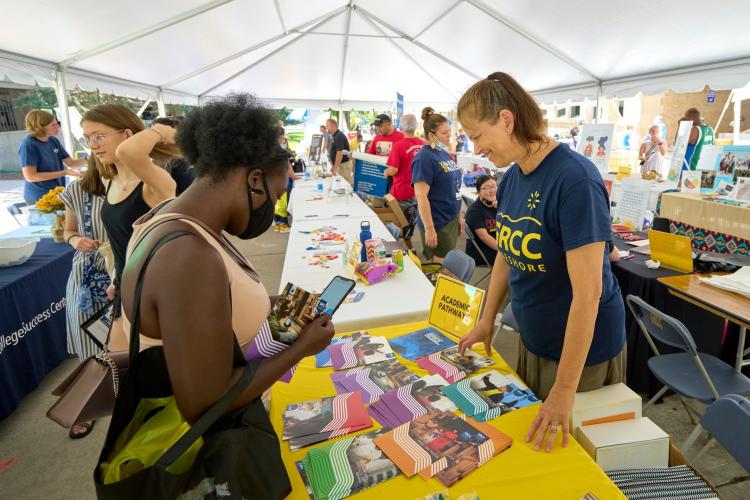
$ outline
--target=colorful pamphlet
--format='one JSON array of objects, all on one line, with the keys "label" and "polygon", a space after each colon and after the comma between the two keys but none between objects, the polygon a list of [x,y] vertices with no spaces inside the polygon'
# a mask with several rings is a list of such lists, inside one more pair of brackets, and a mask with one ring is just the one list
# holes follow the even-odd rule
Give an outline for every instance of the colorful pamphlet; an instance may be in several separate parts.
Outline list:
[{"label": "colorful pamphlet", "polygon": [[348,369],[380,362],[390,359],[395,357],[388,342],[385,337],[372,337],[364,335],[359,338],[329,346],[327,349],[329,353],[334,370]]},{"label": "colorful pamphlet", "polygon": [[391,359],[363,367],[359,367],[351,370],[331,374],[337,393],[342,393],[360,391],[365,403],[371,403],[378,400],[385,392],[416,381],[420,378],[406,367],[395,359]]},{"label": "colorful pamphlet", "polygon": [[395,351],[406,359],[413,360],[456,345],[457,344],[434,328],[429,327],[404,335],[389,340],[390,344]]},{"label": "colorful pamphlet", "polygon": [[[330,353],[329,355],[328,349],[325,349],[319,353],[315,356],[316,362],[316,367],[318,368],[331,366]],[[360,331],[352,334],[333,338],[331,342],[331,345],[353,340],[359,340],[363,335],[367,335],[367,331]]]},{"label": "colorful pamphlet", "polygon": [[468,348],[463,355],[460,355],[457,345],[445,350],[417,359],[416,362],[419,366],[431,373],[440,375],[449,383],[454,383],[464,378],[469,374],[491,365],[495,363],[492,360],[484,357]]},{"label": "colorful pamphlet", "polygon": [[408,478],[418,474],[425,479],[435,476],[448,487],[495,456],[509,447],[513,439],[491,426],[478,423],[467,417],[461,418],[449,412],[432,411],[414,420],[406,423],[374,439],[375,443],[400,469]]},{"label": "colorful pamphlet", "polygon": [[310,495],[316,500],[339,500],[386,481],[400,474],[399,468],[375,445],[373,440],[388,431],[381,429],[372,432],[336,441],[310,450],[307,456],[302,462],[303,470],[299,473],[308,480]]},{"label": "colorful pamphlet", "polygon": [[354,392],[321,399],[289,404],[283,416],[284,428],[282,439],[290,440],[290,448],[294,449],[361,430],[373,426],[359,392]]},{"label": "colorful pamphlet", "polygon": [[421,378],[417,381],[387,392],[381,396],[380,400],[370,405],[368,411],[383,427],[394,428],[427,413],[432,410],[453,411],[457,409],[454,403],[440,391],[449,384],[439,375],[430,375]]},{"label": "colorful pamphlet", "polygon": [[466,414],[482,422],[495,418],[506,413],[538,403],[541,400],[516,377],[512,375],[503,375],[493,369],[492,371],[459,381],[442,389],[443,394],[447,396]]},{"label": "colorful pamphlet", "polygon": [[[282,342],[276,341],[273,337],[268,320],[266,320],[257,334],[247,347],[244,354],[246,361],[259,361],[263,359],[268,358],[277,354],[288,348],[288,345]],[[296,364],[282,376],[279,381],[287,383],[290,381],[298,365]]]}]

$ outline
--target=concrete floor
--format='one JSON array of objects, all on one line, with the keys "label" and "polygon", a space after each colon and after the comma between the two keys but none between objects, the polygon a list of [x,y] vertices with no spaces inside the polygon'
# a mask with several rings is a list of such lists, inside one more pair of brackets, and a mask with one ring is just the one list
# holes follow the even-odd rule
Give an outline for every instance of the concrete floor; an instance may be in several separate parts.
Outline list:
[{"label": "concrete floor", "polygon": [[[0,498],[24,500],[49,499],[66,499],[85,500],[95,498],[92,474],[108,425],[108,419],[99,420],[89,437],[74,441],[69,438],[66,430],[46,418],[45,413],[54,401],[50,391],[76,366],[77,360],[68,359],[48,375],[36,391],[26,397],[11,416],[0,422]],[[725,499],[750,499],[750,480],[744,470],[719,446],[715,446],[693,465],[715,484]],[[278,290],[288,236],[270,231],[257,240],[237,243],[240,249],[260,271],[265,286],[272,295]],[[673,437],[676,443],[682,443],[693,427],[679,400],[671,395],[661,404],[652,406],[645,414]],[[495,347],[513,367],[516,363],[518,338],[517,333],[502,329],[495,341]],[[706,441],[703,435],[692,449],[694,455]],[[480,277],[479,270],[474,279]],[[422,245],[417,241],[417,249]]]}]

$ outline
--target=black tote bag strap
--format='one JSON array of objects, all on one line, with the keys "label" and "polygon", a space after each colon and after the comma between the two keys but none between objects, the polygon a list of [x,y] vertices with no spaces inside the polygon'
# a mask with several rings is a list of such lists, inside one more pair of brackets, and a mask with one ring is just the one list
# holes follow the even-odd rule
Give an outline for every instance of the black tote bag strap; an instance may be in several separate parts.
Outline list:
[{"label": "black tote bag strap", "polygon": [[162,236],[151,249],[143,263],[138,275],[135,287],[132,310],[130,318],[131,322],[129,348],[129,358],[131,365],[140,350],[139,333],[139,325],[140,321],[139,317],[141,296],[142,294],[143,282],[148,265],[158,249],[167,243],[182,236],[191,235],[195,234],[188,231],[176,231]]},{"label": "black tote bag strap", "polygon": [[168,467],[176,460],[224,414],[227,409],[247,387],[251,381],[255,373],[256,363],[248,363],[243,370],[240,377],[228,392],[199,418],[184,435],[180,437],[176,443],[168,450],[163,454],[156,464],[159,467]]}]

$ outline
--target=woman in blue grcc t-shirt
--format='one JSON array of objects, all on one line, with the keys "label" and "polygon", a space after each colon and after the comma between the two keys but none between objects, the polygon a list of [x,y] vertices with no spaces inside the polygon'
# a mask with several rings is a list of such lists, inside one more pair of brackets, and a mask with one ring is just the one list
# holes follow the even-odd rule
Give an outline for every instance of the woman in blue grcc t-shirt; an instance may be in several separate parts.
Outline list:
[{"label": "woman in blue grcc t-shirt", "polygon": [[448,251],[455,249],[458,236],[463,230],[463,215],[460,210],[461,202],[458,196],[462,173],[447,150],[451,136],[448,120],[442,115],[434,113],[433,108],[427,107],[421,112],[424,123],[424,132],[428,145],[421,148],[412,161],[412,183],[414,187],[418,210],[418,223],[423,243],[423,252],[426,260],[441,264]]},{"label": "woman in blue grcc t-shirt", "polygon": [[625,348],[624,305],[619,286],[610,269],[606,244],[611,238],[608,196],[600,174],[589,160],[547,136],[541,111],[532,97],[511,77],[503,73],[495,73],[470,88],[458,103],[458,117],[476,148],[498,166],[515,163],[505,174],[497,191],[498,211],[496,220],[498,249],[482,317],[475,328],[459,343],[462,352],[476,342],[483,342],[488,352],[494,319],[509,287],[512,295],[512,309],[518,324],[521,338],[518,374],[544,401],[527,435],[527,442],[536,437],[535,449],[541,449],[546,435],[546,450],[550,451],[557,435],[561,433],[563,446],[567,446],[570,418],[576,392],[593,390],[609,384],[625,382]]},{"label": "woman in blue grcc t-shirt", "polygon": [[46,193],[58,186],[65,186],[65,175],[79,177],[80,173],[71,167],[83,166],[87,160],[83,159],[73,160],[55,136],[59,133],[60,127],[54,115],[42,110],[32,110],[25,116],[25,127],[30,134],[19,144],[19,163],[26,181],[24,185],[24,198],[27,204],[33,204]]}]

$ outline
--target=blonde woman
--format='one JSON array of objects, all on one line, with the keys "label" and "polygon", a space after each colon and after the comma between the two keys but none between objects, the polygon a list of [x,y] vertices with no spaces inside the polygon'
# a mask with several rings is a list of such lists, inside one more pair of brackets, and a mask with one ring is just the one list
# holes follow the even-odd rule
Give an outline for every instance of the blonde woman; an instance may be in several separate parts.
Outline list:
[{"label": "blonde woman", "polygon": [[60,130],[60,126],[53,114],[42,110],[32,110],[25,116],[25,125],[29,134],[19,145],[19,161],[25,181],[24,188],[24,199],[29,206],[34,203],[51,189],[60,186],[65,186],[65,175],[79,177],[79,172],[72,167],[84,166],[86,159],[73,160],[56,137]]}]

